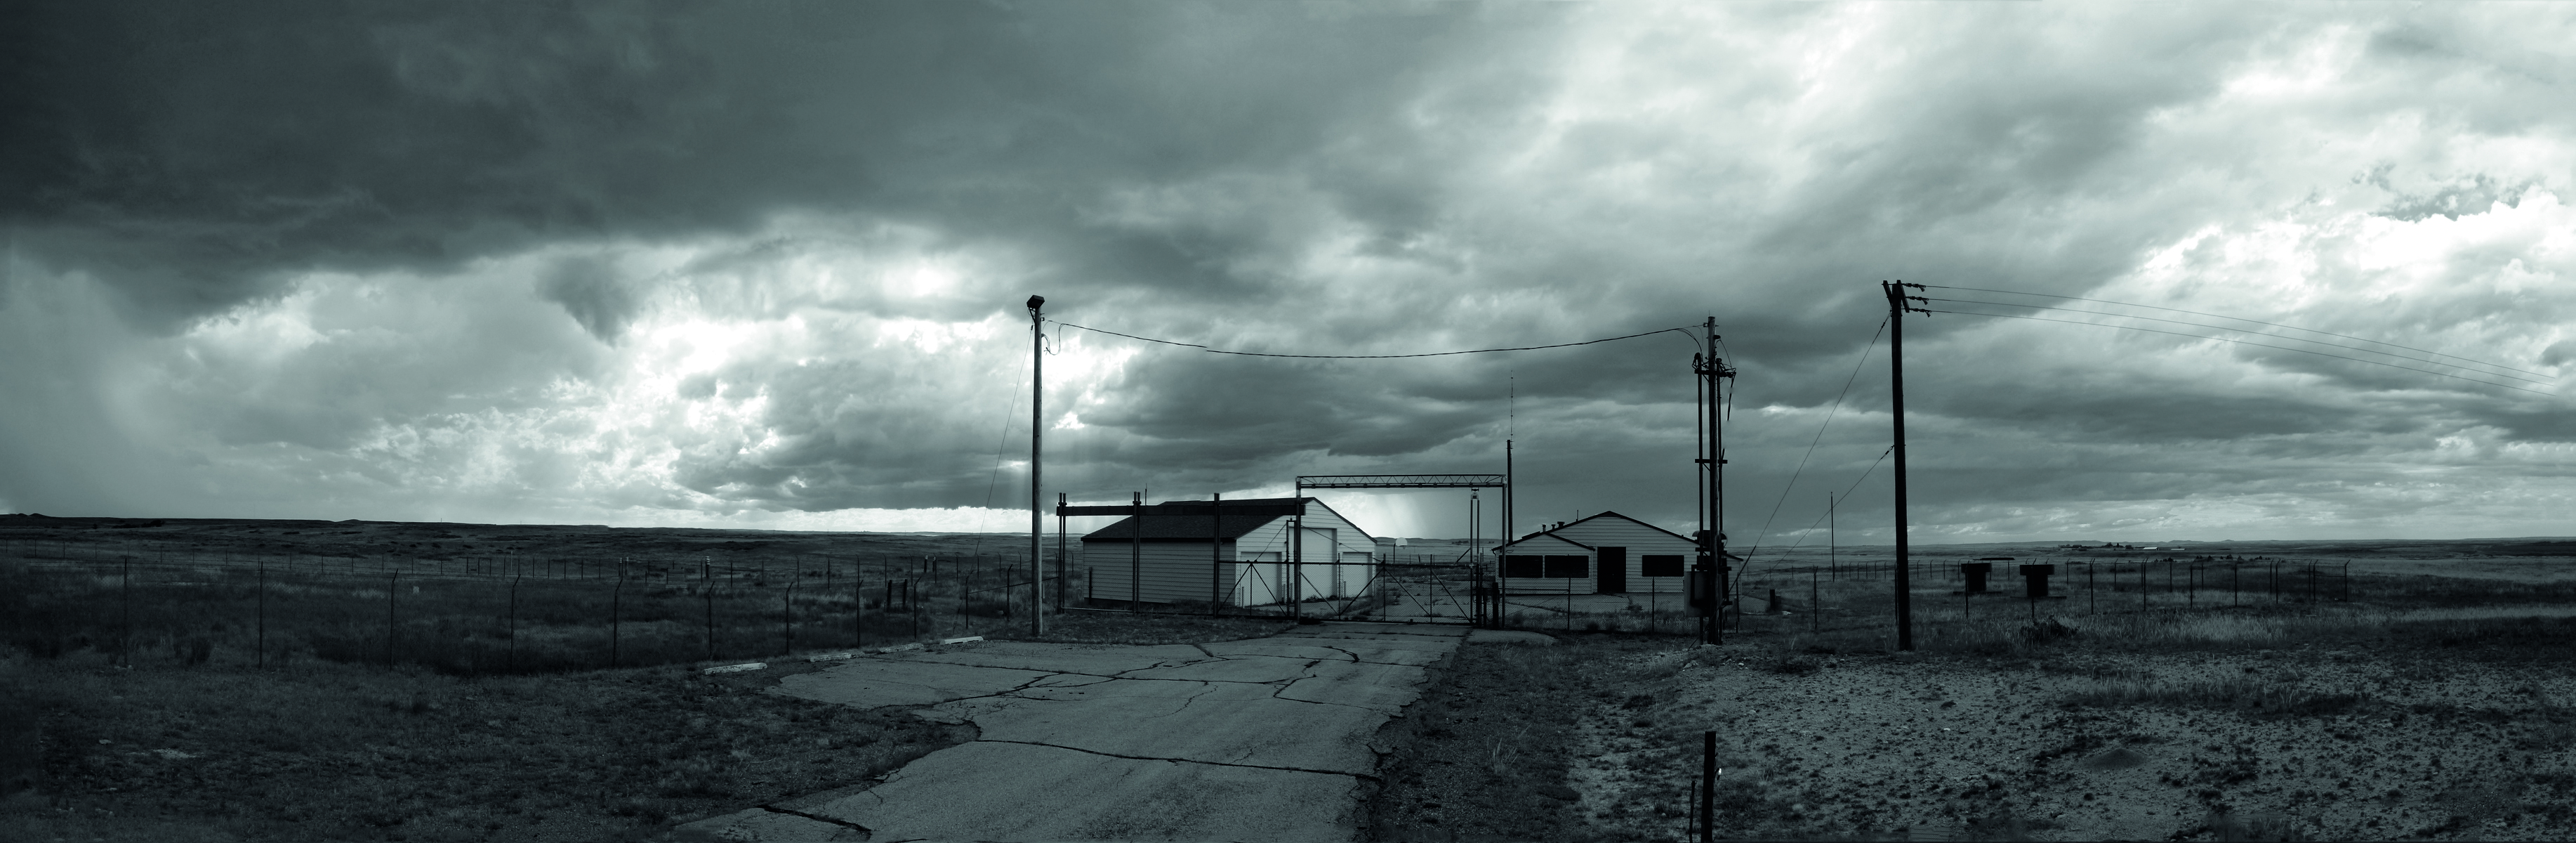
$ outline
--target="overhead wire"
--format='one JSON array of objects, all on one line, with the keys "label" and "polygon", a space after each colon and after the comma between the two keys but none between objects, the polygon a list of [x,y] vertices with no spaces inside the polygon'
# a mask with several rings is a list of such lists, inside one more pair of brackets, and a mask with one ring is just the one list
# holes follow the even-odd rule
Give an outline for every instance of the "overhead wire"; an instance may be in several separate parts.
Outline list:
[{"label": "overhead wire", "polygon": [[[1846,490],[1840,499],[1845,499],[1875,471],[1893,452],[1895,446],[1890,444],[1869,467],[1864,470]],[[1740,591],[1740,585],[1746,571],[1752,567],[1753,560],[1749,551],[1743,567],[1735,572],[1736,589]],[[1802,545],[1805,536],[1803,534],[1800,539],[1787,548],[1779,551],[1777,555],[1785,556],[1788,551],[1793,550]],[[1816,523],[1822,522],[1827,516],[1819,515],[1803,533],[1811,534]]]},{"label": "overhead wire", "polygon": [[[2104,316],[2114,318],[2145,320],[2224,331],[2233,331],[2278,338],[2286,341],[2309,343],[2330,347],[2467,370],[2476,375],[2502,378],[2547,386],[2554,381],[2539,380],[2492,372],[2478,371],[2458,364],[2341,344],[2295,337],[2289,337],[2246,329],[2164,318],[2038,305],[1935,297],[1929,297],[1927,301],[2007,307],[2017,307]],[[2512,369],[2501,365],[2471,360],[2495,368]],[[2454,355],[2438,355],[2450,357]]]},{"label": "overhead wire", "polygon": [[1209,353],[1244,356],[1304,359],[1395,359],[1551,349],[1611,342],[1669,332],[1678,332],[1689,335],[1685,328],[1667,328],[1620,336],[1565,343],[1529,346],[1448,351],[1407,354],[1373,355],[1330,355],[1266,353],[1217,349],[1201,344],[1146,337],[1088,327],[1066,322],[1056,322],[1062,326],[1143,341],[1198,349]]},{"label": "overhead wire", "polygon": [[1888,322],[1884,319],[1856,362],[1843,388],[1838,395],[1792,475],[1747,553],[1748,558],[1760,550],[1762,540],[1767,537],[1768,530],[1803,473],[1804,466],[1808,463],[1848,395],[1861,370],[1866,364],[1877,342],[1884,335]]},{"label": "overhead wire", "polygon": [[1949,289],[2055,298],[2158,310],[2239,321],[2354,340],[2472,362],[2525,374],[2538,375],[2542,373],[2510,367],[2479,360],[2355,336],[2266,321],[2166,307],[2036,292],[1938,285],[1922,285],[1929,288]]},{"label": "overhead wire", "polygon": [[[1016,399],[1021,389],[1029,385],[1029,379],[1024,377],[1011,393],[1001,433],[997,438],[996,459],[988,481],[987,501],[983,507],[989,511],[998,487],[998,474],[1004,464],[1011,430],[1016,420]],[[970,554],[979,553],[983,534],[979,533],[977,541]],[[1045,338],[1041,332],[1041,342]]]},{"label": "overhead wire", "polygon": [[1982,316],[1997,318],[2010,318],[2081,325],[2087,325],[2161,334],[2260,347],[2322,356],[2457,379],[2474,383],[2549,397],[2556,397],[2549,393],[2447,373],[2307,349],[2133,326],[2048,318],[2035,316],[1926,309],[1919,309],[1913,312]]}]

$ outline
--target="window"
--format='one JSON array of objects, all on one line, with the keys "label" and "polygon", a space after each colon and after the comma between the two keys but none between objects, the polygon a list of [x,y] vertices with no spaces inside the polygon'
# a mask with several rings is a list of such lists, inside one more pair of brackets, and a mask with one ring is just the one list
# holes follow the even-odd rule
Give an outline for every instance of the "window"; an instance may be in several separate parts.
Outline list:
[{"label": "window", "polygon": [[1582,578],[1588,575],[1589,557],[1582,555],[1547,555],[1545,559],[1545,578]]},{"label": "window", "polygon": [[1535,555],[1506,555],[1504,559],[1504,576],[1508,578],[1539,578],[1542,574],[1542,557]]},{"label": "window", "polygon": [[1678,577],[1684,575],[1684,557],[1680,555],[1646,555],[1641,557],[1642,576],[1651,577]]}]

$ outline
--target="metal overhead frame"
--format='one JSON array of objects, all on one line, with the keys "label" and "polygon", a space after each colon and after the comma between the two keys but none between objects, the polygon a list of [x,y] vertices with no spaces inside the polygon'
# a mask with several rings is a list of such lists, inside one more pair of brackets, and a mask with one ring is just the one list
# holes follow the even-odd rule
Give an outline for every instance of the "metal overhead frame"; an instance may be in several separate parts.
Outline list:
[{"label": "metal overhead frame", "polygon": [[[1402,474],[1297,476],[1295,497],[1302,501],[1308,489],[1360,489],[1499,488],[1503,490],[1505,512],[1503,541],[1510,541],[1509,503],[1511,494],[1511,473],[1500,474]],[[1290,550],[1292,579],[1302,595],[1302,538],[1302,508],[1292,525]],[[1501,566],[1495,568],[1498,599],[1505,599],[1500,580]],[[1503,616],[1499,604],[1494,616],[1498,627]],[[1298,603],[1291,600],[1291,614],[1299,612]],[[1482,536],[1471,536],[1471,544]]]},{"label": "metal overhead frame", "polygon": [[1303,489],[1352,488],[1503,488],[1510,484],[1506,474],[1406,474],[1402,475],[1342,475],[1300,476],[1295,479],[1301,494]]}]

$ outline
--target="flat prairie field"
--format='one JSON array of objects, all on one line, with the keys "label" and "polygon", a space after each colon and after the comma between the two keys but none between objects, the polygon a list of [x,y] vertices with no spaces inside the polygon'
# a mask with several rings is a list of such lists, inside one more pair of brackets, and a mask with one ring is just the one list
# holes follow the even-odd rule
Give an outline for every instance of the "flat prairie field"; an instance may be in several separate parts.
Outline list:
[{"label": "flat prairie field", "polygon": [[[687,821],[812,793],[862,786],[963,736],[897,711],[862,711],[767,693],[781,676],[839,663],[808,658],[955,636],[1031,638],[1024,537],[863,534],[355,522],[0,518],[0,808],[0,840],[657,840]],[[1111,644],[1167,644],[1261,637],[1288,627],[1280,619],[1056,613],[1043,640]],[[759,671],[705,675],[706,666],[765,663]]]},{"label": "flat prairie field", "polygon": [[[2338,584],[2308,591],[2308,572],[2342,568],[2341,558],[2289,557],[2272,589],[2245,585],[2257,569],[2270,581],[2272,559],[2245,565],[2231,594],[2223,561],[2201,566],[2196,593],[2161,591],[2166,572],[2156,559],[2104,560],[2088,607],[2080,563],[2061,566],[2049,599],[2030,600],[2017,576],[1987,595],[1941,589],[1937,572],[1917,575],[1913,651],[1897,652],[1885,570],[1873,580],[1799,589],[1768,614],[1750,600],[1721,645],[1613,633],[1561,634],[1551,647],[1469,646],[1434,687],[1372,807],[1376,840],[1510,839],[1484,819],[1537,812],[1562,840],[1692,840],[1706,732],[1716,734],[1715,833],[1724,839],[2187,840],[2576,840],[2576,574],[2566,559],[2391,559],[2351,565],[2349,601]],[[1783,587],[1807,574],[1773,575]],[[2176,582],[2194,577],[2186,558]]]}]

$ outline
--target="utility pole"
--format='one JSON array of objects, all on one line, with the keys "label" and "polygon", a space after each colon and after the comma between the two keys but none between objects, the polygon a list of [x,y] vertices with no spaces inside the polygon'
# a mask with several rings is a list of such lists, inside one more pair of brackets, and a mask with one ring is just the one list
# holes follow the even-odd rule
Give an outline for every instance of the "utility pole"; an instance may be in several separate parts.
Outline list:
[{"label": "utility pole", "polygon": [[1905,288],[1923,289],[1924,285],[1882,281],[1882,288],[1890,309],[1891,365],[1891,385],[1893,428],[1895,535],[1895,604],[1897,615],[1898,650],[1913,650],[1910,608],[1910,561],[1908,535],[1907,467],[1905,450],[1902,353],[1902,316],[1917,310],[1908,301],[1926,301],[1922,298],[1904,295]]},{"label": "utility pole", "polygon": [[1704,322],[1705,352],[1694,355],[1694,371],[1704,385],[1701,391],[1705,406],[1705,455],[1696,460],[1704,468],[1705,510],[1697,569],[1710,583],[1701,590],[1709,604],[1707,613],[1701,617],[1703,643],[1723,644],[1723,621],[1729,590],[1722,501],[1723,497],[1722,467],[1725,463],[1722,433],[1722,381],[1737,374],[1717,355],[1719,338],[1713,315]]},{"label": "utility pole", "polygon": [[1141,566],[1142,526],[1145,516],[1144,491],[1134,492],[1132,500],[1133,514],[1131,524],[1131,597],[1128,610],[1132,612],[1141,611]]},{"label": "utility pole", "polygon": [[[1513,515],[1514,492],[1513,481],[1513,450],[1514,442],[1507,433],[1506,448],[1506,471],[1501,503],[1502,517],[1502,527],[1501,544],[1507,544],[1514,540]],[[1508,615],[1508,567],[1502,555],[1498,553],[1491,559],[1495,567],[1496,603],[1495,628],[1503,628]]]},{"label": "utility pole", "polygon": [[1069,586],[1069,556],[1067,552],[1067,517],[1063,512],[1067,503],[1066,493],[1059,492],[1057,502],[1058,516],[1058,546],[1057,563],[1058,585],[1055,604],[1059,612],[1064,608]]},{"label": "utility pole", "polygon": [[1032,595],[1031,608],[1032,635],[1043,636],[1045,627],[1042,595],[1043,572],[1042,556],[1043,546],[1042,468],[1043,396],[1043,323],[1042,308],[1046,299],[1033,294],[1026,302],[1032,321],[1032,420],[1031,499],[1031,546],[1030,559]]}]

